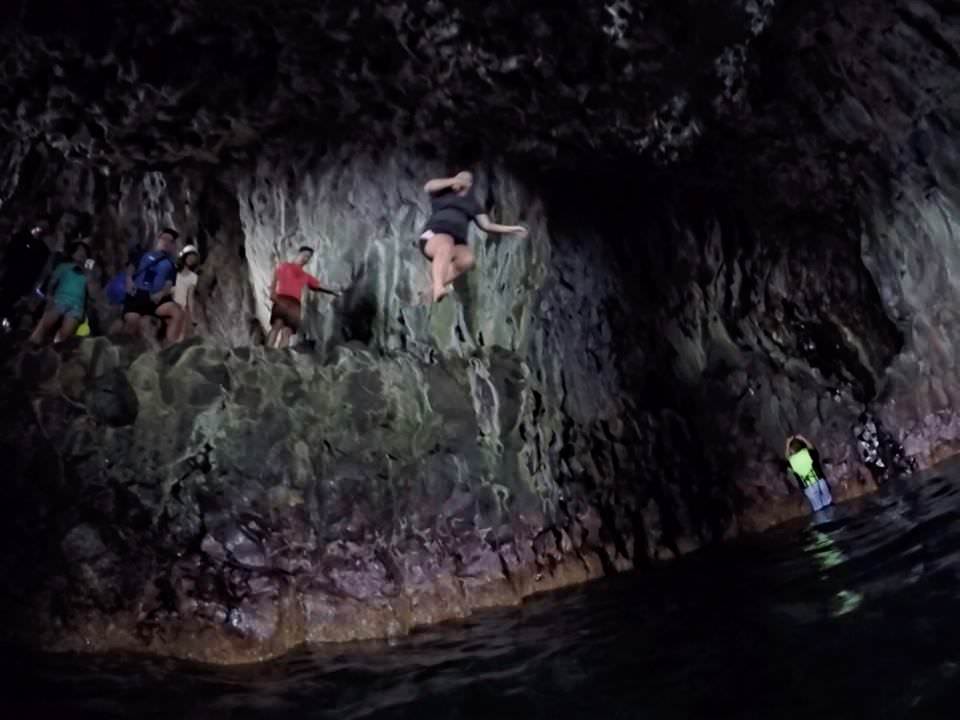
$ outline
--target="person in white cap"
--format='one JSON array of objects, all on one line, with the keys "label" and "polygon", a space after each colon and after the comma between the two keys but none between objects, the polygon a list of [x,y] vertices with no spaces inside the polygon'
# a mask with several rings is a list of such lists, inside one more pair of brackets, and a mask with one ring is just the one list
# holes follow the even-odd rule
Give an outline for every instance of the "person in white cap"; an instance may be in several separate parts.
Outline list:
[{"label": "person in white cap", "polygon": [[183,309],[184,319],[181,325],[181,331],[177,341],[181,341],[190,335],[195,325],[194,317],[195,299],[195,292],[198,281],[197,269],[200,263],[198,250],[195,245],[189,244],[182,249],[178,257],[176,282],[174,288],[174,301]]}]

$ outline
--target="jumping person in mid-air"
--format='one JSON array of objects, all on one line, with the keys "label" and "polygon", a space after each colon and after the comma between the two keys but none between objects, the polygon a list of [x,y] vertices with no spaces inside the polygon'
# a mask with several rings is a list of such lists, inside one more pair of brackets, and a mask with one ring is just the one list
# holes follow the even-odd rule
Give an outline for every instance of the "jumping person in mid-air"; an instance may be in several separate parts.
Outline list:
[{"label": "jumping person in mid-air", "polygon": [[288,347],[292,335],[299,332],[302,321],[302,294],[305,287],[336,296],[340,295],[340,290],[324,288],[318,279],[305,271],[304,267],[314,255],[312,247],[301,246],[294,261],[279,264],[276,269],[271,289],[271,297],[273,304],[270,320],[271,328],[267,340],[267,347]]},{"label": "jumping person in mid-air", "polygon": [[453,281],[475,265],[475,257],[467,242],[470,220],[474,221],[483,230],[489,233],[514,234],[524,239],[528,233],[525,227],[518,225],[500,225],[492,222],[472,193],[473,177],[470,172],[461,172],[452,178],[432,179],[425,184],[424,189],[431,197],[431,216],[419,240],[420,250],[432,265],[432,298],[435,303],[450,292]]}]

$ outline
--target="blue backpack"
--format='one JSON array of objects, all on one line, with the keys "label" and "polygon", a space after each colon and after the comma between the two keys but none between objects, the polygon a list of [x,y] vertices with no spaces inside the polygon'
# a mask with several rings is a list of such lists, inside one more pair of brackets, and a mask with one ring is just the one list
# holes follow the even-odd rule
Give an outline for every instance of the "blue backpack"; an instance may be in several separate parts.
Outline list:
[{"label": "blue backpack", "polygon": [[115,305],[123,305],[127,294],[127,273],[122,271],[111,279],[106,288],[106,295],[110,304]]}]

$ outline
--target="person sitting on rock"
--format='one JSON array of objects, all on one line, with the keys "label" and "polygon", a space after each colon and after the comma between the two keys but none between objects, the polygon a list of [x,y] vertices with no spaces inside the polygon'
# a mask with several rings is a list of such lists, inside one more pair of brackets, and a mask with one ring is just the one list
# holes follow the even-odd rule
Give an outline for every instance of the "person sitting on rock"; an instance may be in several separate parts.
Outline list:
[{"label": "person sitting on rock", "polygon": [[85,266],[90,254],[89,248],[86,243],[79,241],[73,244],[70,249],[69,259],[57,265],[52,275],[49,290],[53,294],[46,310],[29,339],[32,344],[40,345],[46,341],[52,331],[57,330],[54,342],[60,342],[74,336],[85,319],[88,290],[88,285]]},{"label": "person sitting on rock", "polygon": [[318,279],[305,271],[304,266],[309,263],[315,251],[309,246],[301,246],[294,261],[282,263],[276,268],[271,290],[272,309],[270,319],[271,329],[267,338],[267,347],[288,348],[292,334],[299,332],[302,321],[302,294],[305,287],[335,296],[340,295],[338,290],[324,288]]},{"label": "person sitting on rock", "polygon": [[472,193],[473,177],[470,172],[461,172],[452,178],[430,179],[423,188],[431,196],[431,215],[419,240],[420,251],[431,262],[432,298],[435,303],[451,292],[453,281],[475,265],[475,257],[467,242],[470,220],[474,221],[483,230],[489,233],[514,234],[522,238],[528,234],[527,228],[519,225],[500,225],[492,222]]},{"label": "person sitting on rock", "polygon": [[813,454],[815,450],[813,444],[802,435],[796,434],[787,439],[785,452],[787,460],[791,469],[798,479],[813,511],[816,512],[832,504],[832,498],[829,487],[823,473],[818,473]]},{"label": "person sitting on rock", "polygon": [[195,294],[198,278],[196,270],[199,266],[200,260],[197,248],[193,245],[187,245],[181,250],[177,265],[177,274],[174,289],[174,300],[183,312],[183,319],[181,323],[181,333],[178,340],[182,340],[192,333],[195,324],[194,320],[195,314]]},{"label": "person sitting on rock", "polygon": [[155,317],[166,322],[165,344],[175,343],[180,336],[183,313],[180,307],[173,299],[173,291],[176,269],[174,259],[178,234],[175,230],[166,227],[158,235],[155,250],[145,253],[140,259],[137,270],[131,278],[130,285],[124,305],[124,321],[126,330],[130,335],[142,335],[142,322],[144,317]]}]

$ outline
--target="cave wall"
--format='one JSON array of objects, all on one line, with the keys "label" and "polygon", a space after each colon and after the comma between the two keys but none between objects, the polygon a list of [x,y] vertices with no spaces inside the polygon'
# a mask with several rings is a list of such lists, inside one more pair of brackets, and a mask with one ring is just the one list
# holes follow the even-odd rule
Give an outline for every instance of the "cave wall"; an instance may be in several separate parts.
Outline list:
[{"label": "cave wall", "polygon": [[779,83],[790,89],[776,92],[767,87],[759,95],[779,104],[763,106],[763,114],[782,118],[780,132],[761,121],[747,131],[748,143],[768,165],[775,158],[777,171],[763,178],[779,201],[810,216],[809,207],[817,210],[819,227],[828,227],[837,240],[858,248],[885,313],[903,338],[902,350],[881,369],[871,408],[896,434],[909,455],[925,466],[957,451],[956,370],[952,356],[956,341],[956,227],[960,188],[958,184],[956,131],[960,122],[959,24],[955,7],[943,2],[896,2],[815,8],[799,17],[793,30],[768,37],[767,41],[784,43],[781,60],[770,65],[765,83]]},{"label": "cave wall", "polygon": [[[426,264],[412,243],[427,214],[422,179],[441,172],[435,163],[405,152],[345,147],[330,151],[266,148],[251,166],[204,172],[153,172],[111,178],[65,162],[56,180],[71,192],[49,192],[48,210],[74,208],[89,215],[96,245],[107,258],[118,258],[167,223],[179,228],[208,255],[200,288],[201,335],[230,346],[253,345],[268,316],[267,287],[274,264],[304,242],[318,247],[311,269],[325,281],[350,288],[341,300],[309,299],[305,333],[322,357],[349,341],[377,352],[411,354],[427,364],[442,355],[485,358],[494,347],[515,354],[525,365],[541,398],[542,414],[525,429],[534,439],[523,455],[544,457],[542,492],[554,508],[565,486],[605,507],[614,535],[642,543],[651,557],[677,553],[745,527],[761,528],[800,511],[799,495],[784,474],[780,458],[782,438],[797,427],[822,436],[833,460],[840,496],[863,492],[848,434],[852,418],[870,398],[900,339],[876,305],[872,282],[855,252],[831,246],[828,238],[785,247],[756,238],[746,216],[722,209],[722,203],[678,195],[617,191],[617,179],[593,191],[573,175],[546,183],[541,197],[505,167],[491,162],[478,168],[478,193],[496,217],[522,220],[533,229],[527,241],[475,236],[478,269],[461,281],[451,302],[427,308],[418,297],[427,284]],[[36,200],[46,192],[33,190],[22,194]]]},{"label": "cave wall", "polygon": [[[236,3],[229,13],[189,2],[120,8],[101,34],[72,35],[63,16],[50,28],[33,9],[23,11],[1,68],[0,222],[6,234],[41,211],[54,214],[60,244],[78,231],[89,235],[109,271],[168,223],[198,244],[207,259],[199,290],[201,344],[163,355],[123,349],[106,376],[129,384],[144,407],[102,445],[114,464],[149,449],[150,427],[164,427],[175,435],[162,453],[170,469],[192,457],[244,455],[224,428],[249,427],[266,406],[213,383],[215,366],[282,394],[299,385],[315,405],[335,413],[336,371],[366,379],[414,405],[412,387],[436,385],[425,423],[461,422],[450,463],[465,478],[464,491],[437,491],[451,506],[430,516],[431,527],[443,526],[484,495],[497,472],[525,498],[525,507],[478,518],[474,530],[501,523],[541,587],[664,558],[801,514],[806,509],[782,462],[783,437],[797,429],[816,440],[840,500],[876,487],[856,453],[852,429],[859,412],[870,409],[922,467],[956,450],[956,258],[958,82],[956,11],[938,1],[794,4],[731,1],[615,10],[577,6],[577,23],[545,2],[505,35],[495,32],[510,13],[499,3],[466,3],[449,17],[430,4],[366,3],[364,12],[284,10],[267,19],[257,3]],[[22,398],[8,448],[28,447],[21,482],[37,471],[90,484],[90,519],[56,519],[57,561],[90,565],[84,546],[126,548],[106,530],[124,514],[94,512],[99,492],[115,484],[114,472],[70,475],[89,431],[105,423],[84,391],[59,398],[76,376],[102,381],[95,343],[35,359],[50,372]],[[418,304],[427,266],[412,244],[427,212],[423,180],[466,165],[477,171],[479,195],[497,217],[531,226],[526,242],[473,235],[479,266],[436,308]],[[262,339],[271,267],[305,241],[318,249],[310,269],[325,281],[349,287],[343,298],[310,297],[305,332],[313,353],[237,355]],[[184,510],[164,494],[184,477],[171,470],[151,478],[136,500],[155,521],[169,507],[202,574],[226,573],[225,528],[243,524],[244,494],[209,514],[200,506],[206,484],[231,481],[202,470],[183,485]],[[302,408],[294,421],[266,413],[262,422],[303,431],[302,446],[264,434],[260,455],[291,460],[277,487],[297,488],[308,474],[333,492],[357,478],[377,491],[374,516],[391,505],[383,484],[395,460],[358,451],[356,476],[326,474],[337,449],[303,427],[320,421],[314,408]],[[371,576],[399,545],[365,539],[354,549]],[[408,452],[407,493],[430,463],[419,446]],[[231,473],[258,498],[255,457]],[[369,421],[361,401],[357,414],[340,415],[346,436]],[[454,567],[451,587],[481,587],[470,569]],[[210,442],[210,418],[229,404],[219,442]],[[504,560],[488,546],[478,557],[495,567]],[[246,77],[233,66],[252,57],[258,69]],[[511,34],[539,39],[509,51]],[[150,560],[168,582],[172,561]],[[447,546],[433,558],[441,565],[457,553]],[[172,53],[150,30],[163,25]],[[6,371],[23,380],[23,365],[10,362]],[[36,459],[46,453],[57,459],[56,471]],[[414,502],[398,512],[409,521]]]}]

